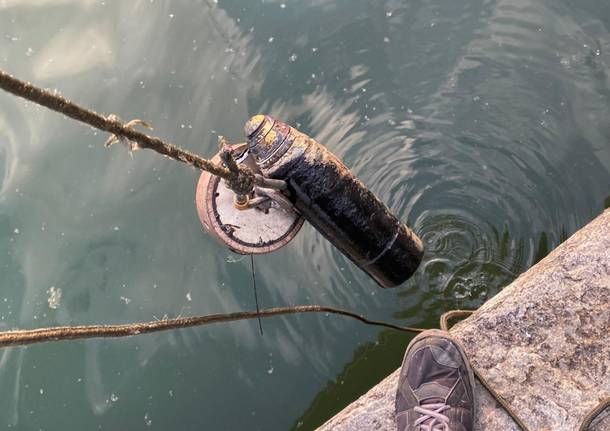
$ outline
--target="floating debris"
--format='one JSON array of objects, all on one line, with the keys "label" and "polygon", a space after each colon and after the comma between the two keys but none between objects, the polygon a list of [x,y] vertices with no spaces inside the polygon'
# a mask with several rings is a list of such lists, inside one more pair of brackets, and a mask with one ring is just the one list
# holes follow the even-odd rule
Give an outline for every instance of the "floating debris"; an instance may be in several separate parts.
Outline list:
[{"label": "floating debris", "polygon": [[62,292],[61,288],[57,288],[54,286],[52,286],[46,291],[49,296],[47,300],[49,308],[53,309],[57,309],[59,307],[61,299],[62,293]]},{"label": "floating debris", "polygon": [[131,301],[131,299],[123,296],[120,297],[120,299],[126,304],[124,305],[128,305]]}]

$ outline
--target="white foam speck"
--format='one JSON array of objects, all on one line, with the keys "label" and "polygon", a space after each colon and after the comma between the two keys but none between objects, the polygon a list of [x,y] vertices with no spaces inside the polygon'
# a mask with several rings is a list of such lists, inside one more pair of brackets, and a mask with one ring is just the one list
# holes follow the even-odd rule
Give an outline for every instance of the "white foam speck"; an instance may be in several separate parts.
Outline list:
[{"label": "white foam speck", "polygon": [[51,286],[47,291],[48,296],[49,294],[48,300],[47,298],[49,308],[53,309],[57,309],[59,307],[61,299],[62,293],[62,292],[61,288],[56,288],[55,286]]}]

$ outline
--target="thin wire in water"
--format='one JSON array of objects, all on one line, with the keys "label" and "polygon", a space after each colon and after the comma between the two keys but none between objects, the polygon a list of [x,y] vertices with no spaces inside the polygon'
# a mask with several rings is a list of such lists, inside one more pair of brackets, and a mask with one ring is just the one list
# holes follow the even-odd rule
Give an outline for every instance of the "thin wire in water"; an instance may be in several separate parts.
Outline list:
[{"label": "thin wire in water", "polygon": [[263,335],[262,320],[259,314],[260,312],[258,297],[257,290],[254,260],[253,254],[250,254],[251,269],[253,286],[254,296],[255,300],[256,312],[258,316],[259,327],[261,335],[262,336]]}]

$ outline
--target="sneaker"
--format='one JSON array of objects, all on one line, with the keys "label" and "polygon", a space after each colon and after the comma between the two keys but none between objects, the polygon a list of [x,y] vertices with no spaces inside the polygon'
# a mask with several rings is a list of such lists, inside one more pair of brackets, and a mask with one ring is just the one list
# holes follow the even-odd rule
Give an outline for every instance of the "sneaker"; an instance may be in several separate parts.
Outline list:
[{"label": "sneaker", "polygon": [[415,337],[407,348],[401,369],[395,405],[397,431],[472,431],[474,415],[474,376],[462,347],[446,332],[438,330],[428,330]]}]

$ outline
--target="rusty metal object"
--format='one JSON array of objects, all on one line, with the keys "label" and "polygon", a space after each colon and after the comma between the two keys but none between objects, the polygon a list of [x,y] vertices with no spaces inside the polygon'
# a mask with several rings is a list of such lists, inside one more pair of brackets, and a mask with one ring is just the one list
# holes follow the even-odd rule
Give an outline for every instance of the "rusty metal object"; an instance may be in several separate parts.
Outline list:
[{"label": "rusty metal object", "polygon": [[341,161],[323,146],[299,131],[269,116],[258,115],[251,118],[244,127],[250,152],[254,157],[263,175],[268,178],[281,179],[287,182],[291,201],[309,222],[337,248],[383,287],[394,287],[406,281],[416,270],[423,255],[423,247],[420,239],[391,213],[388,208],[353,175]]},{"label": "rusty metal object", "polygon": [[235,194],[233,198],[233,203],[235,208],[239,210],[245,210],[249,208],[250,206],[250,200],[249,195],[241,195]]},{"label": "rusty metal object", "polygon": [[[259,254],[272,252],[284,246],[294,238],[304,223],[304,218],[291,207],[287,207],[282,203],[271,202],[264,206],[264,210],[249,205],[259,197],[248,198],[248,202],[240,209],[236,208],[234,201],[235,195],[219,177],[203,172],[198,181],[195,200],[199,218],[206,231],[214,238],[236,253],[243,254]],[[239,164],[244,163],[255,172],[259,171],[257,166],[250,166],[246,151],[247,147],[243,145],[234,147],[235,159]],[[276,193],[281,193],[273,190],[256,188],[261,191],[272,196]],[[215,163],[221,163],[220,153],[211,159]]]}]

